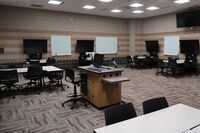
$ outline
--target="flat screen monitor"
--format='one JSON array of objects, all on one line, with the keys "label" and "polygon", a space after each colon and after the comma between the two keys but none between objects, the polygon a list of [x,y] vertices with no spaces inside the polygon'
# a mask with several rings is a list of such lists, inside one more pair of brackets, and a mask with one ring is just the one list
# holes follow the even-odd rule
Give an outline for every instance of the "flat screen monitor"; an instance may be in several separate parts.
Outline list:
[{"label": "flat screen monitor", "polygon": [[77,40],[76,51],[77,53],[86,52],[93,52],[94,50],[94,40]]},{"label": "flat screen monitor", "polygon": [[188,54],[198,54],[199,52],[199,40],[180,40],[180,49],[181,53]]},{"label": "flat screen monitor", "polygon": [[96,53],[94,56],[93,65],[96,67],[101,67],[103,63],[104,56],[105,55],[101,54]]},{"label": "flat screen monitor", "polygon": [[193,11],[192,14],[192,20],[191,20],[193,23],[192,27],[193,26],[200,26],[200,16],[199,18],[200,14],[200,10],[196,10],[198,11]]},{"label": "flat screen monitor", "polygon": [[4,52],[4,48],[0,48],[0,54],[3,54]]},{"label": "flat screen monitor", "polygon": [[146,43],[146,50],[151,53],[158,53],[159,51],[159,45],[157,40],[152,40],[154,41],[145,41]]},{"label": "flat screen monitor", "polygon": [[191,20],[192,18],[191,17],[191,13],[187,12],[188,13],[180,13],[176,14],[176,20],[177,28],[186,27],[191,27],[193,25]]},{"label": "flat screen monitor", "polygon": [[200,10],[195,10],[193,11],[181,13],[176,14],[176,18],[177,28],[187,27],[200,26],[200,16],[199,18],[200,14]]},{"label": "flat screen monitor", "polygon": [[47,40],[45,39],[24,39],[23,42],[24,53],[28,54],[37,53],[47,53]]}]

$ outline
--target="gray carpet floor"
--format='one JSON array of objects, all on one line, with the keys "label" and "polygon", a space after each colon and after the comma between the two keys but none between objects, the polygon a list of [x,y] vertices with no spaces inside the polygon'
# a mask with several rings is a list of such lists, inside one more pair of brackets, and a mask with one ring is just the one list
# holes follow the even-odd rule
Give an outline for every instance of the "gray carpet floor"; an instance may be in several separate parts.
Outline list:
[{"label": "gray carpet floor", "polygon": [[[73,86],[70,84],[70,88],[66,88],[64,92],[59,88],[52,92],[43,92],[39,95],[40,94],[35,94],[17,95],[15,99],[8,97],[0,99],[0,133],[92,133],[94,129],[105,126],[104,115],[103,110],[98,110],[94,107],[90,105],[87,108],[83,106],[77,106],[75,110],[70,110],[70,104],[66,104],[64,108],[60,105],[67,99],[66,95],[68,95],[73,92]],[[176,79],[171,77],[169,78],[160,75],[156,76],[155,74],[156,70],[152,69],[139,70],[125,69],[122,75],[130,78],[129,82],[122,83],[122,100],[126,102],[132,102],[135,108],[138,115],[142,115],[142,102],[148,99],[157,97],[166,96],[170,106],[178,103],[183,103],[190,106],[200,109],[200,76],[186,76]]]}]

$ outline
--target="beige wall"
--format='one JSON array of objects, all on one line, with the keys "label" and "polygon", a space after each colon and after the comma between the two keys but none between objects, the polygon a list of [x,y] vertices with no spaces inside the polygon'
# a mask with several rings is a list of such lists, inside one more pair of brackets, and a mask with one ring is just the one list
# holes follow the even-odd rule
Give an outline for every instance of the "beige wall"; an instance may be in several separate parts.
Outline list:
[{"label": "beige wall", "polygon": [[50,35],[70,35],[72,38],[72,56],[60,56],[55,58],[59,60],[64,60],[77,59],[78,55],[75,51],[76,44],[76,40],[81,39],[95,39],[96,36],[114,36],[118,37],[118,53],[111,55],[106,56],[113,57],[123,57],[129,54],[133,55],[138,54],[147,54],[144,41],[147,40],[159,40],[160,46],[160,56],[163,56],[163,51],[164,37],[170,35],[179,35],[183,39],[200,39],[200,28],[196,27],[192,29],[188,28],[176,28],[176,18],[175,14],[171,14],[149,18],[143,19],[129,19],[131,20],[106,17],[96,16],[52,11],[41,10],[22,8],[4,6],[0,6],[0,47],[5,48],[5,53],[2,55],[0,55],[0,63],[23,62],[25,61],[26,56],[23,52],[23,39],[37,38],[48,39],[48,53],[42,56],[45,58],[51,56],[51,44]]},{"label": "beige wall", "polygon": [[76,40],[81,39],[95,39],[96,36],[114,36],[118,37],[118,51],[117,55],[108,55],[111,57],[121,57],[125,56],[129,54],[129,41],[128,20],[115,18],[95,16],[61,12],[41,10],[22,8],[4,6],[0,6],[0,47],[4,47],[5,54],[0,55],[0,63],[22,62],[25,61],[26,56],[23,52],[23,39],[40,38],[44,39],[48,39],[48,54],[44,54],[44,58],[51,56],[51,46],[50,35],[70,35],[72,38],[72,56],[63,56],[55,57],[59,60],[77,59],[78,55],[75,52]]},{"label": "beige wall", "polygon": [[[175,35],[179,35],[181,39],[200,39],[200,28],[194,27],[192,28],[194,29],[188,28],[176,28],[176,14],[170,14],[166,15],[149,18],[142,20],[141,19],[142,23],[139,27],[141,32],[137,32],[136,37],[136,41],[135,54],[146,54],[145,40],[159,40],[160,48],[160,56],[165,56],[163,55],[164,47],[164,37],[166,36]],[[200,60],[200,56],[198,56],[199,62]],[[183,58],[183,55],[180,55],[181,58]]]}]

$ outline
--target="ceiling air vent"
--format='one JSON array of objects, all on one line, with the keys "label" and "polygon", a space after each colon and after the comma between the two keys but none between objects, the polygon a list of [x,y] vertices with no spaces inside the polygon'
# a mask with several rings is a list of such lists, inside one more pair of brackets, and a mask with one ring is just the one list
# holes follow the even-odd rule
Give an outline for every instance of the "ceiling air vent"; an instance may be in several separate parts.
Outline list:
[{"label": "ceiling air vent", "polygon": [[160,9],[163,9],[170,8],[170,6],[163,6],[165,7],[160,7]]},{"label": "ceiling air vent", "polygon": [[106,11],[107,9],[108,8],[105,8],[101,9],[101,11]]},{"label": "ceiling air vent", "polygon": [[130,6],[124,6],[123,9],[127,9],[128,10],[133,8]]},{"label": "ceiling air vent", "polygon": [[35,4],[30,5],[33,7],[39,8],[43,8],[43,5]]}]

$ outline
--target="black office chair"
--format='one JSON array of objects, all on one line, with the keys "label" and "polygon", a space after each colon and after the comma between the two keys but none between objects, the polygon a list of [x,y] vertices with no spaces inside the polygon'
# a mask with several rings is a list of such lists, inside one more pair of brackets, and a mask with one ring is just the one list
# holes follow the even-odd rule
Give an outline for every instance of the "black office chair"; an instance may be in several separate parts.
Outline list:
[{"label": "black office chair", "polygon": [[11,91],[11,89],[12,87],[19,90],[20,88],[20,86],[15,84],[18,82],[19,82],[17,70],[11,69],[7,69],[9,70],[1,70],[0,73],[0,84],[4,85],[0,87],[2,88],[0,90],[3,91],[2,89],[6,90]]},{"label": "black office chair", "polygon": [[143,59],[139,59],[138,55],[135,55],[134,57],[135,67],[138,69],[143,69],[147,67],[147,66],[146,63],[147,65],[146,57],[144,54],[145,58]]},{"label": "black office chair", "polygon": [[133,69],[135,65],[134,60],[130,55],[128,56],[127,57],[127,67],[129,67]]},{"label": "black office chair", "polygon": [[63,71],[56,71],[54,72],[50,72],[46,73],[47,77],[48,77],[49,81],[48,80],[46,87],[47,85],[47,89],[48,87],[50,92],[51,90],[52,92],[53,88],[57,87],[61,87],[64,92],[64,89],[65,91],[64,86],[67,86],[68,89],[70,87],[68,85],[64,85],[62,81],[63,77]]},{"label": "black office chair", "polygon": [[163,60],[161,59],[157,59],[157,70],[156,75],[158,75],[160,73],[164,75],[165,73],[165,71],[163,71],[167,68],[166,67]]},{"label": "black office chair", "polygon": [[191,64],[193,64],[189,61],[191,60],[186,58],[184,62],[183,67],[184,74],[189,75],[193,74],[192,73],[192,68],[191,70],[192,66]]},{"label": "black office chair", "polygon": [[164,108],[169,107],[168,103],[165,97],[158,97],[160,98],[149,99],[151,100],[144,101],[142,105],[143,105],[143,113],[145,114],[153,112]]},{"label": "black office chair", "polygon": [[46,65],[53,65],[53,67],[56,63],[56,59],[51,57],[49,57],[46,62]]},{"label": "black office chair", "polygon": [[170,76],[170,75],[175,77],[176,78],[183,73],[181,68],[179,65],[178,67],[177,60],[178,59],[169,57],[168,60],[168,64],[166,74],[167,77]]},{"label": "black office chair", "polygon": [[39,86],[42,90],[43,85],[42,87],[43,77],[43,73],[42,66],[38,65],[33,64],[35,65],[30,65],[28,68],[28,72],[24,74],[24,76],[25,78],[30,80],[31,81],[25,84],[26,85],[27,85],[25,88],[29,87],[33,85],[35,86],[33,87],[37,87]]},{"label": "black office chair", "polygon": [[79,102],[83,103],[86,107],[87,105],[86,101],[82,98],[82,96],[77,94],[77,86],[80,85],[80,84],[82,81],[80,77],[75,77],[75,73],[74,70],[66,68],[65,69],[65,80],[68,82],[72,83],[74,86],[74,92],[72,96],[69,96],[72,98],[68,100],[63,103],[62,104],[63,108],[65,106],[63,105],[69,102],[72,102],[72,106],[71,109],[75,109],[74,108],[77,102]]},{"label": "black office chair", "polygon": [[116,68],[118,68],[118,64],[115,58],[112,58],[111,61],[112,65]]},{"label": "black office chair", "polygon": [[109,125],[119,122],[129,119],[133,118],[137,116],[136,112],[132,104],[133,103],[123,103],[125,104],[116,105],[105,110],[105,119],[106,125]]}]

